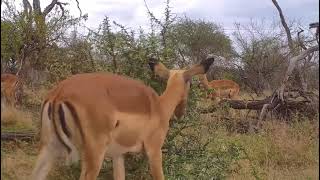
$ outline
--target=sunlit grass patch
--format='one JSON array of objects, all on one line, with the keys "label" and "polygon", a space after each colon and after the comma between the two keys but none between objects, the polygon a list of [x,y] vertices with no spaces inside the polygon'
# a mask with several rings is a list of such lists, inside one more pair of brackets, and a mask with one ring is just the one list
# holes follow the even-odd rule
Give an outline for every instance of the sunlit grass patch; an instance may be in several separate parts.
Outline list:
[{"label": "sunlit grass patch", "polygon": [[[30,152],[36,151],[38,150],[34,149],[33,145],[29,143],[16,143],[11,142],[7,143],[2,143],[1,146],[1,179],[20,180],[26,180],[30,177],[31,171],[34,165],[36,157],[35,155],[31,155]],[[21,146],[22,148],[18,147]],[[32,146],[32,148],[29,147]]]},{"label": "sunlit grass patch", "polygon": [[1,115],[1,129],[4,131],[8,130],[13,131],[15,131],[20,130],[18,131],[27,130],[32,130],[34,129],[33,118],[32,114],[29,112],[24,111],[16,109],[16,108],[8,106],[7,106],[3,108]]}]

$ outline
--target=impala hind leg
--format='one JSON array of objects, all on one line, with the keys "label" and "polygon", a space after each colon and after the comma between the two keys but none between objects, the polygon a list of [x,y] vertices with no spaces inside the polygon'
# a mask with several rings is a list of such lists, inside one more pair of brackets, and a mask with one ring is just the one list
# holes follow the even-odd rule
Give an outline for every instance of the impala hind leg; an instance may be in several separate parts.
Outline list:
[{"label": "impala hind leg", "polygon": [[45,180],[52,166],[61,156],[62,153],[64,153],[58,150],[62,148],[56,147],[51,146],[53,145],[49,145],[44,147],[43,147],[40,152],[40,153],[36,162],[36,165],[33,171],[31,176],[31,180]]}]

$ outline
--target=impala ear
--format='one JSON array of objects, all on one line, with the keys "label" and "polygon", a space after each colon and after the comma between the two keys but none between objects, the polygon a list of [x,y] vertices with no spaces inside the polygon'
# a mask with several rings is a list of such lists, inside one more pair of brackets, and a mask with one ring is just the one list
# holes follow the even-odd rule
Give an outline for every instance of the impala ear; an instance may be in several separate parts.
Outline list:
[{"label": "impala ear", "polygon": [[180,102],[176,107],[174,113],[177,119],[181,119],[181,118],[185,113],[186,111],[187,101],[182,101],[184,102]]},{"label": "impala ear", "polygon": [[192,77],[192,76],[200,74],[205,74],[207,72],[214,61],[214,58],[212,57],[205,59],[200,62],[199,64],[195,65],[188,70],[184,72],[184,77],[186,81],[191,79]]},{"label": "impala ear", "polygon": [[166,68],[165,65],[164,65],[156,59],[154,58],[149,58],[149,63],[148,63],[150,67],[151,70],[162,79],[167,80],[169,77],[170,72],[169,69]]}]

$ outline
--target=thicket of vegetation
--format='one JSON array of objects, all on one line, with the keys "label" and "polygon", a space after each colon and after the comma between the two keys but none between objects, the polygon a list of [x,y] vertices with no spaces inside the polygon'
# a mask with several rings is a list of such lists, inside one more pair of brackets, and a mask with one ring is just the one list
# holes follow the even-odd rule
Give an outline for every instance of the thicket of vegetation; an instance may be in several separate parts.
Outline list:
[{"label": "thicket of vegetation", "polygon": [[[79,32],[78,29],[83,29],[88,14],[82,15],[80,10],[80,17],[74,17],[70,15],[66,3],[51,4],[42,12],[35,7],[33,8],[26,3],[23,11],[18,11],[11,1],[2,1],[4,9],[1,20],[1,44],[2,72],[8,72],[24,74],[24,78],[32,84],[38,84],[39,76],[43,77],[42,81],[49,79],[49,83],[53,83],[66,77],[71,74],[98,71],[109,71],[127,75],[134,78],[138,78],[147,82],[148,76],[144,73],[149,72],[145,63],[147,55],[156,54],[168,67],[185,67],[210,54],[214,54],[223,57],[209,73],[209,80],[216,76],[215,79],[224,78],[234,79],[243,87],[259,95],[265,90],[271,90],[279,86],[288,65],[288,57],[293,55],[316,43],[314,35],[311,31],[305,32],[300,32],[302,26],[296,21],[289,22],[292,45],[287,41],[286,35],[280,23],[254,20],[248,25],[235,24],[234,41],[224,32],[223,27],[215,23],[202,20],[196,20],[186,17],[172,16],[168,0],[162,18],[155,17],[148,9],[150,28],[148,32],[142,29],[133,29],[129,27],[125,27],[106,16],[96,30],[91,30],[87,28],[86,32]],[[318,54],[317,51],[298,63],[300,73],[296,73],[294,85],[304,83],[311,89],[318,89],[317,73],[319,73]],[[294,52],[290,51],[291,45]]]},{"label": "thicket of vegetation", "polygon": [[[79,17],[70,16],[67,4],[56,1],[41,9],[39,0],[33,0],[32,6],[27,0],[23,0],[23,6],[20,12],[11,0],[1,1],[3,9],[1,16],[1,72],[17,73],[23,81],[25,92],[21,109],[33,114],[32,126],[26,126],[38,133],[39,129],[39,112],[43,94],[57,82],[73,74],[102,71],[107,71],[128,76],[140,80],[154,88],[160,95],[166,85],[154,79],[147,65],[147,57],[151,54],[156,55],[169,68],[182,68],[191,65],[210,54],[217,55],[215,64],[207,75],[209,79],[231,79],[240,84],[243,97],[253,93],[263,97],[263,93],[273,91],[280,86],[289,65],[289,59],[316,43],[313,32],[301,33],[297,22],[290,23],[290,31],[294,38],[288,42],[286,33],[279,22],[271,24],[255,21],[248,25],[235,24],[234,41],[224,32],[223,27],[213,22],[174,16],[170,8],[170,2],[167,0],[162,18],[156,16],[146,7],[149,18],[150,28],[147,32],[142,29],[130,29],[107,17],[102,20],[98,28],[94,30],[86,28],[86,32],[79,32],[83,27],[88,15],[82,13],[79,7]],[[291,178],[298,175],[290,172],[295,169],[299,174],[298,178],[317,178],[318,153],[318,116],[306,120],[298,116],[292,118],[291,125],[270,117],[259,129],[251,130],[251,125],[257,123],[257,117],[254,111],[249,113],[231,109],[227,106],[220,106],[211,114],[201,114],[203,108],[207,105],[202,98],[203,91],[193,85],[189,97],[187,114],[180,120],[172,120],[164,148],[164,170],[167,179],[239,179],[276,179]],[[2,168],[1,178],[19,179],[19,174],[13,172],[15,164],[29,172],[17,171],[24,175],[30,173],[37,153],[34,143],[25,144],[21,142],[17,145],[2,142],[1,154]],[[290,88],[302,88],[319,93],[319,67],[318,52],[314,52],[297,64],[293,74],[290,78]],[[146,158],[138,155],[128,155],[126,166],[128,179],[150,179]],[[59,168],[51,174],[51,179],[75,179],[79,177],[80,165]],[[12,130],[9,125],[26,116],[10,111],[0,118],[5,130]],[[106,160],[100,174],[101,180],[111,175],[111,163]],[[26,161],[13,163],[15,155]],[[18,149],[12,152],[12,146]],[[20,147],[26,152],[21,152]]]}]

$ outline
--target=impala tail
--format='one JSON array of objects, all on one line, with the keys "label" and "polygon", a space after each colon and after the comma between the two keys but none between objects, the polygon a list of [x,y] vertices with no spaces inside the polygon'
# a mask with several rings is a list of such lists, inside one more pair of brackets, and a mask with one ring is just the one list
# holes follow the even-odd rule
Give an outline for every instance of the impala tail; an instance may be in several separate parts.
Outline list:
[{"label": "impala tail", "polygon": [[54,141],[58,144],[63,147],[67,153],[67,158],[71,158],[71,162],[76,160],[75,153],[77,153],[76,148],[73,144],[72,139],[74,132],[71,131],[72,122],[69,118],[72,117],[72,118],[77,117],[76,113],[73,113],[74,110],[72,105],[70,103],[50,101],[45,101],[42,108],[41,123],[41,139],[40,144],[41,142],[40,148],[46,144],[50,144],[50,141]]}]

